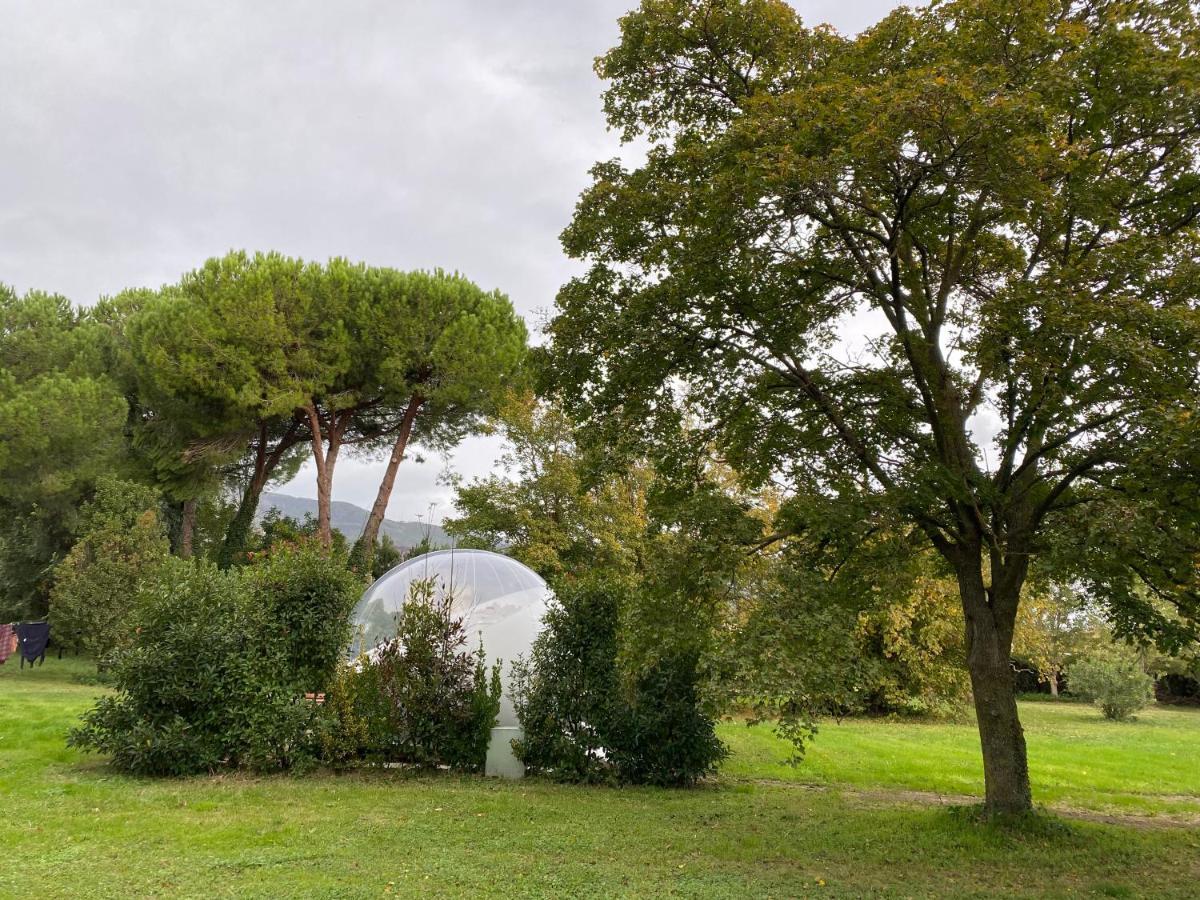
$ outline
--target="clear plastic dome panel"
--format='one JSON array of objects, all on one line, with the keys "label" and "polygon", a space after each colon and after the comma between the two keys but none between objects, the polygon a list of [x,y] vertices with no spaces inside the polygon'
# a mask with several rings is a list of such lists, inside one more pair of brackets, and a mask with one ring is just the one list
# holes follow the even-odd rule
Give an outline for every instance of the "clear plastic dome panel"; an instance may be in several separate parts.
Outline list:
[{"label": "clear plastic dome panel", "polygon": [[355,638],[349,652],[356,656],[395,636],[395,616],[410,597],[414,582],[430,580],[437,596],[451,596],[451,614],[462,618],[471,644],[481,638],[489,665],[501,659],[504,694],[497,724],[500,728],[517,724],[509,693],[512,661],[518,656],[527,656],[541,627],[549,596],[547,585],[536,573],[519,562],[499,554],[478,550],[450,550],[434,552],[406,561],[385,574],[366,591],[351,615]]}]

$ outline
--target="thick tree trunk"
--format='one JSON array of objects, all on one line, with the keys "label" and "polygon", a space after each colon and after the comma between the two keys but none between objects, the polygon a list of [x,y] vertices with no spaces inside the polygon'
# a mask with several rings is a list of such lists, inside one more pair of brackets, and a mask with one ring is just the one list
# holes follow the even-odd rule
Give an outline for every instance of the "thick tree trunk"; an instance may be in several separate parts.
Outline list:
[{"label": "thick tree trunk", "polygon": [[363,530],[354,547],[352,563],[361,571],[369,571],[373,557],[378,535],[394,485],[398,467],[404,456],[416,416],[424,400],[419,394],[414,394],[405,410],[397,436],[375,500]]},{"label": "thick tree trunk", "polygon": [[195,530],[197,510],[197,498],[189,498],[182,503],[179,549],[179,556],[184,559],[189,559],[193,556]]},{"label": "thick tree trunk", "polygon": [[990,816],[1000,814],[1023,814],[1032,811],[1032,799],[1028,771],[1026,745],[1017,710],[1014,679],[1010,658],[1013,625],[1021,579],[998,579],[990,591],[985,587],[978,563],[959,567],[958,578],[966,623],[967,663],[971,681],[984,766],[985,786],[985,812]]},{"label": "thick tree trunk", "polygon": [[1057,672],[1052,672],[1049,678],[1048,683],[1051,696],[1057,698],[1059,695],[1058,676]]}]

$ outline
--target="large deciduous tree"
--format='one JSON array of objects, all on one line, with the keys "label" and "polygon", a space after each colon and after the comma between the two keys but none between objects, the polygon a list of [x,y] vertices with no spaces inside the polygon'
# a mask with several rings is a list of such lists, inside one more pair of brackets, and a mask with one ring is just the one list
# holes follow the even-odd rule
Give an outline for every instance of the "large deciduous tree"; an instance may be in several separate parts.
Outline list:
[{"label": "large deciduous tree", "polygon": [[[1082,584],[1124,631],[1178,636],[1197,615],[1197,363],[1200,356],[1200,67],[1196,10],[1185,0],[974,0],[898,10],[854,39],[804,25],[781,0],[647,0],[623,20],[621,43],[598,61],[610,125],[650,145],[643,164],[599,163],[563,243],[590,268],[562,290],[551,331],[556,384],[597,438],[654,445],[655,423],[688,403],[705,423],[701,434],[748,476],[787,478],[799,493],[855,502],[872,529],[913,535],[942,554],[956,576],[965,623],[967,658],[982,745],[988,812],[1021,812],[1032,808],[1025,744],[1014,698],[1010,651],[1022,586],[1035,565]],[[1183,615],[1168,621],[1138,594],[1138,578]]]}]

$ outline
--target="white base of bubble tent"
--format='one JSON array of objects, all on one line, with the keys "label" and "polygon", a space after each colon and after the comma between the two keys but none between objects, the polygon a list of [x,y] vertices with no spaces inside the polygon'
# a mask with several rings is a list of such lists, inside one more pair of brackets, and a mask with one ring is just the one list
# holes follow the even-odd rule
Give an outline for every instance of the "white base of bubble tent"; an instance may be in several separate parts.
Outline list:
[{"label": "white base of bubble tent", "polygon": [[525,767],[513,754],[511,741],[522,737],[522,729],[518,727],[497,727],[492,729],[485,764],[485,774],[489,776],[513,779],[523,778],[525,774]]}]

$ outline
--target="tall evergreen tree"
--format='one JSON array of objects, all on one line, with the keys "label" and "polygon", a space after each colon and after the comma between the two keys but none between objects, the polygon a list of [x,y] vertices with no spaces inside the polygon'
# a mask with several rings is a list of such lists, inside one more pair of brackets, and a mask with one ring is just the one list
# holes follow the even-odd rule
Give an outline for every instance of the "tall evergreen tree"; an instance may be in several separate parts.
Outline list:
[{"label": "tall evergreen tree", "polygon": [[0,284],[0,578],[0,619],[44,615],[53,567],[74,542],[80,504],[90,495],[99,474],[121,466],[126,405],[118,388],[100,367],[100,339],[94,322],[62,297],[33,291],[21,296]]},{"label": "tall evergreen tree", "polygon": [[504,294],[484,291],[463,276],[440,271],[400,273],[379,272],[370,305],[364,310],[362,330],[367,343],[379,353],[379,389],[384,400],[374,411],[381,447],[388,455],[379,490],[354,551],[355,564],[368,571],[400,463],[412,441],[434,449],[451,447],[468,434],[481,430],[496,412],[504,395],[520,380],[527,336],[526,327]]},{"label": "tall evergreen tree", "polygon": [[163,289],[129,324],[129,342],[142,402],[158,416],[150,428],[176,452],[172,463],[184,470],[201,460],[209,464],[236,465],[242,489],[240,502],[219,554],[219,563],[229,566],[245,545],[261,494],[269,482],[297,462],[311,436],[303,408],[332,378],[346,349],[340,319],[325,315],[319,303],[321,267],[279,255],[233,252],[185,275],[179,284]]}]

